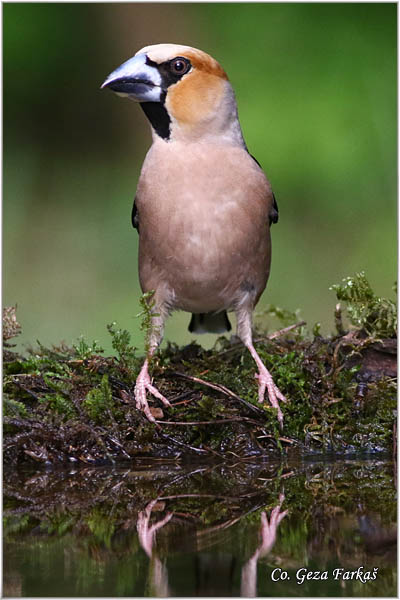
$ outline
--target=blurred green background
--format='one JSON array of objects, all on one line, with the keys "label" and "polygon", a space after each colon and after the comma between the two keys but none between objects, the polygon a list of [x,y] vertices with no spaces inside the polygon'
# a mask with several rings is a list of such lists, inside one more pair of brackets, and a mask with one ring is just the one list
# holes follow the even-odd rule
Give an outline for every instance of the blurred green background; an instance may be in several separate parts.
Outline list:
[{"label": "blurred green background", "polygon": [[[19,346],[38,339],[43,343],[73,342],[82,334],[110,349],[106,324],[114,320],[132,332],[134,345],[144,348],[138,320],[137,234],[130,226],[130,212],[141,164],[151,142],[150,129],[139,106],[98,88],[108,74],[145,45],[163,42],[181,43],[201,48],[214,56],[225,68],[236,92],[242,127],[249,150],[260,161],[272,184],[280,209],[280,223],[273,227],[273,257],[270,281],[258,308],[270,303],[293,310],[299,307],[310,326],[320,320],[326,333],[333,329],[334,296],[328,286],[359,270],[365,270],[378,295],[389,295],[396,276],[397,123],[396,3],[214,4],[58,3],[3,3],[3,304],[18,304],[18,316],[23,328]],[[193,338],[187,331],[189,315],[177,312],[168,322],[166,338],[183,344]]]}]

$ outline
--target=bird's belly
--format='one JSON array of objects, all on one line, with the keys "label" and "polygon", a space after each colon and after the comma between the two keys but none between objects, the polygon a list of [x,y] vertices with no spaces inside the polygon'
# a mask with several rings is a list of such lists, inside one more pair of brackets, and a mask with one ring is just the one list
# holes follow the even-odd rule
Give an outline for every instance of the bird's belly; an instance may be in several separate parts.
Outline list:
[{"label": "bird's belly", "polygon": [[147,236],[141,233],[140,248],[140,280],[144,291],[155,290],[165,294],[167,303],[174,309],[197,313],[232,309],[242,300],[244,295],[250,293],[255,297],[263,291],[269,274],[269,235],[265,229],[263,237],[241,238],[233,232],[226,232],[209,226],[208,228],[197,227],[197,231],[189,230],[183,235],[172,228],[170,232],[164,229],[164,236],[160,240],[160,236],[152,232]]},{"label": "bird's belly", "polygon": [[159,156],[156,148],[150,151],[146,169],[139,182],[137,194],[137,205],[140,229],[139,254],[139,271],[141,286],[144,291],[155,290],[158,298],[174,308],[195,312],[211,312],[235,307],[252,288],[255,298],[261,294],[268,278],[270,253],[269,220],[269,185],[263,173],[253,168],[254,161],[241,149],[235,162],[235,150],[231,150],[227,157],[225,151],[221,156],[210,147],[210,152],[196,151],[193,156],[185,149],[166,163],[160,149]]}]

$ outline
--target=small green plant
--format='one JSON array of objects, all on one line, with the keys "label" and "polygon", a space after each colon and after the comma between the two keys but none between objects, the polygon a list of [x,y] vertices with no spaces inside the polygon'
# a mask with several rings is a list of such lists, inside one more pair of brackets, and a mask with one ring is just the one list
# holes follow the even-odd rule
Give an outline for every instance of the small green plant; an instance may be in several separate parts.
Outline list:
[{"label": "small green plant", "polygon": [[27,417],[28,413],[27,414],[27,409],[24,403],[14,399],[5,394],[4,393],[3,400],[3,412],[5,416],[16,417],[14,416],[21,417]]},{"label": "small green plant", "polygon": [[77,357],[81,360],[86,360],[90,358],[95,354],[103,353],[104,349],[97,344],[99,343],[95,340],[90,344],[86,341],[83,335],[78,339],[78,344],[74,344],[73,347],[76,353]]},{"label": "small green plant", "polygon": [[[266,310],[257,311],[255,314],[255,324],[254,331],[262,337],[266,336],[271,329],[274,337],[276,334],[276,330],[289,329],[291,337],[298,341],[304,338],[307,333],[305,321],[301,321],[301,310],[297,309],[294,311],[283,308],[272,304],[268,304]],[[266,320],[268,323],[268,327],[266,327]]]},{"label": "small green plant", "polygon": [[37,340],[38,347],[35,349],[30,348],[28,351],[29,355],[27,358],[22,358],[12,363],[13,371],[14,373],[21,372],[39,375],[56,376],[62,376],[69,375],[69,370],[67,361],[70,356],[56,352],[53,348],[46,348]]},{"label": "small green plant", "polygon": [[63,416],[67,419],[70,419],[76,416],[77,412],[72,402],[61,393],[58,392],[54,394],[46,394],[39,402],[46,402],[51,410]]},{"label": "small green plant", "polygon": [[54,535],[61,537],[67,532],[69,531],[74,524],[75,521],[73,516],[68,513],[68,511],[64,512],[61,510],[49,515],[40,525],[40,529],[43,534]]},{"label": "small green plant", "polygon": [[83,402],[83,407],[90,418],[97,423],[102,423],[106,421],[113,407],[112,392],[107,375],[103,375],[99,388],[92,389],[87,395]]},{"label": "small green plant", "polygon": [[294,323],[300,320],[300,309],[295,310],[297,311],[288,310],[285,308],[281,308],[272,304],[268,304],[268,305],[264,313],[271,316],[277,318],[280,323],[285,327]]},{"label": "small green plant", "polygon": [[130,344],[131,340],[131,334],[125,329],[118,329],[116,322],[107,325],[107,329],[111,336],[112,340],[112,347],[116,352],[121,367],[127,370],[130,375],[132,376],[135,369],[136,357],[136,348]]},{"label": "small green plant", "polygon": [[136,315],[139,318],[141,318],[141,324],[140,328],[145,334],[145,346],[146,354],[150,353],[149,352],[150,346],[150,334],[154,327],[153,318],[160,316],[159,313],[154,313],[155,301],[153,298],[156,291],[152,290],[148,292],[146,292],[142,295],[139,301],[142,308],[142,311]]},{"label": "small green plant", "polygon": [[335,291],[338,300],[346,302],[347,306],[347,311],[351,324],[356,327],[365,331],[368,335],[378,338],[385,338],[396,337],[397,333],[397,310],[395,302],[389,299],[379,297],[375,295],[363,271],[352,277],[347,277],[343,279],[341,284],[332,285],[330,289]]},{"label": "small green plant", "polygon": [[98,542],[105,545],[106,548],[110,548],[111,544],[111,539],[115,529],[115,519],[111,518],[110,512],[95,506],[86,519],[87,526]]}]

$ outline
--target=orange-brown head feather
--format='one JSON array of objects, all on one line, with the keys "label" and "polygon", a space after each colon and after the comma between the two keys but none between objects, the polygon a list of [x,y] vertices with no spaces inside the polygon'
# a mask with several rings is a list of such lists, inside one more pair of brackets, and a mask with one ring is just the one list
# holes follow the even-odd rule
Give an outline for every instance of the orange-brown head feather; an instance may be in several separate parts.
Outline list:
[{"label": "orange-brown head feather", "polygon": [[242,137],[237,117],[237,112],[234,94],[225,71],[215,59],[203,51],[187,46],[168,44],[159,44],[141,49],[138,54],[145,53],[151,61],[160,65],[178,57],[184,57],[190,61],[191,69],[178,81],[169,86],[165,101],[165,106],[171,120],[171,140],[180,140],[191,141],[206,137],[227,133],[227,137],[232,137],[241,144]]}]

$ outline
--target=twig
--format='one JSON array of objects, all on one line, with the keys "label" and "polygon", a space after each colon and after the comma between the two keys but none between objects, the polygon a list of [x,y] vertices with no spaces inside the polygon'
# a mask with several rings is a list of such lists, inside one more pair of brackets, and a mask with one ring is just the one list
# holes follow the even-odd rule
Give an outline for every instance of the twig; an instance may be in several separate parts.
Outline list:
[{"label": "twig", "polygon": [[204,449],[205,449],[216,456],[223,459],[224,458],[222,454],[219,453],[213,449],[208,446],[207,446],[203,444]]},{"label": "twig", "polygon": [[[264,506],[264,504],[258,504],[234,518],[217,525],[210,527],[207,529],[200,530],[197,534],[200,539],[203,535],[208,535],[222,529],[224,530],[230,527],[243,518],[252,513],[256,511]],[[258,494],[251,494],[244,496],[240,496],[237,498],[242,498],[248,496],[253,496]]]},{"label": "twig", "polygon": [[[297,472],[292,470],[292,471],[289,472],[281,475],[278,477],[281,479],[285,479],[296,475],[297,473]],[[264,478],[258,477],[257,480],[262,481],[275,481],[276,477],[272,478]]]},{"label": "twig", "polygon": [[186,498],[206,498],[219,499],[231,501],[237,501],[240,497],[235,497],[227,496],[216,494],[178,494],[176,495],[161,496],[156,499],[160,501],[165,500],[179,499]]},{"label": "twig", "polygon": [[[158,433],[159,436],[171,442],[176,445],[187,448],[194,452],[202,454],[207,454],[210,452],[207,450],[205,450],[191,446],[173,438],[164,433],[159,430]],[[156,421],[156,423],[169,424],[171,423],[167,421]]]},{"label": "twig", "polygon": [[118,447],[123,455],[127,458],[130,459],[132,458],[126,451],[122,444],[116,439],[109,434],[107,434],[108,439]]},{"label": "twig", "polygon": [[286,442],[293,445],[297,445],[300,443],[296,440],[295,440],[285,437],[281,437],[275,438],[275,436],[271,435],[260,435],[262,436],[257,436],[257,439],[261,439],[268,438],[276,440],[277,439],[280,441]]},{"label": "twig", "polygon": [[[289,332],[302,326],[306,325],[306,321],[301,321],[291,325],[274,332],[267,336],[256,338],[254,339],[254,343],[264,342],[267,340],[272,340],[282,336]],[[234,344],[229,349],[223,350],[218,353],[218,356],[222,356],[228,354],[237,350],[243,346],[242,341]]]},{"label": "twig", "polygon": [[188,422],[170,421],[163,421],[157,420],[156,423],[166,425],[190,426],[197,425],[214,425],[218,424],[232,422],[239,422],[246,421],[253,424],[258,425],[260,424],[256,420],[242,416],[237,417],[226,418],[209,421],[192,421]]},{"label": "twig", "polygon": [[20,389],[32,397],[39,402],[42,400],[42,397],[36,394],[31,390],[23,385],[21,382],[13,380],[13,384],[17,386]]},{"label": "twig", "polygon": [[197,521],[201,521],[201,519],[199,516],[193,515],[190,513],[186,513],[174,511],[174,521],[179,522],[186,524],[189,519],[189,522]]},{"label": "twig", "polygon": [[[183,404],[187,404],[191,402],[197,398],[198,396],[195,391],[190,390],[179,394],[174,398],[170,398],[170,402],[172,407],[174,407]],[[188,399],[188,396],[192,396],[190,397]]]},{"label": "twig", "polygon": [[201,467],[191,470],[187,472],[182,475],[180,474],[173,478],[172,480],[168,481],[166,487],[169,487],[181,481],[198,473],[203,473],[211,470],[209,466],[206,467]]},{"label": "twig", "polygon": [[[267,339],[271,340],[286,334],[288,332],[306,325],[306,321],[300,321],[300,322],[293,324],[275,332],[267,336]],[[263,339],[262,337],[261,340]],[[254,340],[257,341],[259,340]]]},{"label": "twig", "polygon": [[226,396],[234,399],[259,416],[265,417],[265,412],[261,409],[248,402],[224,386],[220,384],[216,384],[211,382],[206,381],[197,377],[192,376],[176,371],[171,374],[205,386],[220,392]]}]

